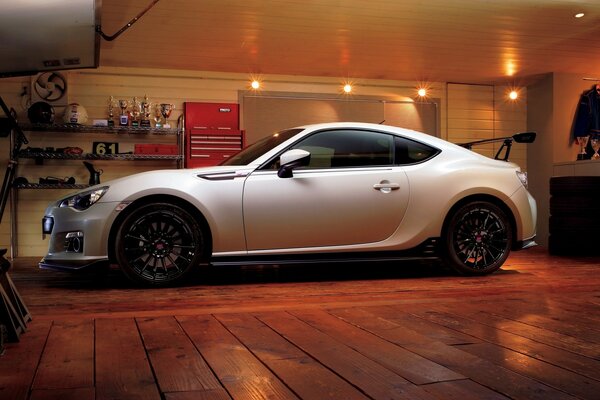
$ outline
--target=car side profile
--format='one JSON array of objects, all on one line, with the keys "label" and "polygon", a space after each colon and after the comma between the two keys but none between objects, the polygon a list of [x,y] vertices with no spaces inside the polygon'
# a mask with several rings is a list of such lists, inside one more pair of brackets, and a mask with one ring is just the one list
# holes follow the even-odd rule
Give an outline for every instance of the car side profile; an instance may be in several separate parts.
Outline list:
[{"label": "car side profile", "polygon": [[490,273],[501,267],[511,251],[534,245],[536,218],[536,204],[526,187],[526,175],[513,163],[491,159],[454,144],[423,133],[390,126],[361,123],[328,123],[288,129],[267,136],[216,167],[153,171],[132,175],[89,188],[59,200],[46,209],[42,231],[50,236],[48,253],[39,264],[43,268],[75,270],[117,263],[127,277],[137,283],[160,286],[182,281],[200,265],[267,264],[430,258],[442,259],[459,273],[477,275]]}]

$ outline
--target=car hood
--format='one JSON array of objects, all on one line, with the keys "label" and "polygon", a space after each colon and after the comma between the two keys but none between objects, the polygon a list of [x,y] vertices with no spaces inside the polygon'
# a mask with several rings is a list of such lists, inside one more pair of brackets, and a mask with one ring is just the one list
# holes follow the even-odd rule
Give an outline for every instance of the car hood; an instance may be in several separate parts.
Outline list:
[{"label": "car hood", "polygon": [[108,191],[99,202],[115,202],[133,200],[138,197],[151,194],[164,194],[185,192],[193,186],[197,185],[199,181],[212,181],[228,179],[233,179],[237,177],[243,177],[249,174],[255,168],[240,166],[216,166],[191,169],[182,169],[154,170],[135,174],[105,182],[94,187],[109,187]]}]

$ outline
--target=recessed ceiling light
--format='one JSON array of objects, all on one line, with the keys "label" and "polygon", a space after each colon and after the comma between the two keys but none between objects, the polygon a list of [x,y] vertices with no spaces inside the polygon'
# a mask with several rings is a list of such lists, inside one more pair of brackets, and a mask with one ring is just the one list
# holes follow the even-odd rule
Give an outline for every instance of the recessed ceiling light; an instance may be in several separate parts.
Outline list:
[{"label": "recessed ceiling light", "polygon": [[576,19],[577,18],[581,18],[585,16],[585,13],[581,12],[579,13],[578,13],[574,15]]}]

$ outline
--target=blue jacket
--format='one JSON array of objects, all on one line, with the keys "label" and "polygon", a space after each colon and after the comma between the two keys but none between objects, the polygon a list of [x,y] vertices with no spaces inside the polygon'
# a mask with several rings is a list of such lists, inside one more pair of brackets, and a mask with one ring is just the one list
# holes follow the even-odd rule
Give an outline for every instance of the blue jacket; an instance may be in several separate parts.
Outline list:
[{"label": "blue jacket", "polygon": [[600,92],[596,89],[597,85],[594,85],[591,90],[586,91],[581,95],[577,109],[574,123],[573,134],[574,137],[585,136],[595,133],[600,134]]}]

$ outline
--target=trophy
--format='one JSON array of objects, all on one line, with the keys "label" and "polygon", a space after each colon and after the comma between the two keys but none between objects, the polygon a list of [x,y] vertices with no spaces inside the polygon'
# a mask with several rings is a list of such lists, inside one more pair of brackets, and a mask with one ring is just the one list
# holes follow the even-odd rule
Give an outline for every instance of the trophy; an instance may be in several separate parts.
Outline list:
[{"label": "trophy", "polygon": [[131,126],[133,127],[137,127],[140,125],[141,105],[137,98],[138,97],[133,97],[131,112]]},{"label": "trophy", "polygon": [[159,105],[157,104],[156,103],[154,116],[153,118],[155,122],[155,128],[162,128],[162,122],[161,124],[162,119],[161,110]]},{"label": "trophy", "polygon": [[150,112],[151,104],[148,99],[147,95],[145,95],[144,98],[143,102],[141,104],[142,114],[142,118],[140,124],[140,126],[146,128],[150,128],[151,126],[150,119],[151,110]]},{"label": "trophy", "polygon": [[577,160],[585,160],[587,157],[586,148],[590,137],[588,136],[577,136],[575,139],[580,148],[580,151],[577,157]]},{"label": "trophy", "polygon": [[600,154],[598,153],[600,149],[600,134],[592,134],[590,138],[590,142],[592,149],[594,153],[591,158],[593,160],[600,160]]},{"label": "trophy", "polygon": [[164,104],[160,104],[160,110],[161,114],[164,119],[164,122],[163,127],[166,128],[170,128],[170,124],[168,123],[168,119],[174,109],[174,105],[172,104],[166,104],[162,103]]},{"label": "trophy", "polygon": [[114,111],[115,101],[113,96],[109,96],[108,107],[108,111],[107,126],[111,127],[114,126]]},{"label": "trophy", "polygon": [[129,104],[128,100],[119,100],[119,106],[121,109],[121,113],[119,117],[120,126],[128,126],[129,122],[129,116],[127,112],[127,109]]}]

